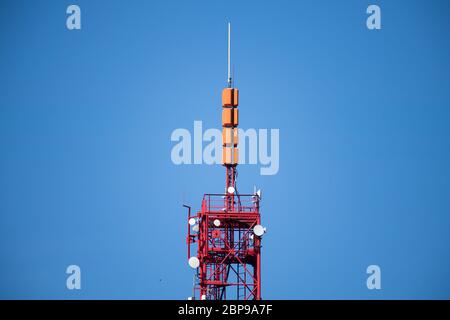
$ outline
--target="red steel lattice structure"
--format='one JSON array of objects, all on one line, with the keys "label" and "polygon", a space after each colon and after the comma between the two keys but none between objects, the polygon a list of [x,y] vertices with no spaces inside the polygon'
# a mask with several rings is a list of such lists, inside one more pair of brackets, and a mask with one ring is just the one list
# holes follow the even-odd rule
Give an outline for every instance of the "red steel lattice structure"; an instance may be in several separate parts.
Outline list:
[{"label": "red steel lattice structure", "polygon": [[[228,25],[228,86],[222,91],[222,163],[226,170],[225,194],[205,194],[202,201],[201,210],[195,214],[191,214],[191,207],[188,212],[188,229],[187,240],[189,261],[193,260],[192,266],[197,269],[193,300],[198,293],[199,299],[216,300],[228,299],[245,300],[261,300],[261,232],[255,232],[255,227],[261,229],[260,204],[260,193],[248,194],[239,194],[236,185],[236,169],[239,161],[238,144],[238,110],[239,90],[233,87],[230,71],[230,25]],[[196,246],[197,251],[191,250],[191,246]]]},{"label": "red steel lattice structure", "polygon": [[[205,194],[202,201],[201,210],[192,216],[188,213],[188,220],[193,218],[197,220],[199,228],[197,232],[193,232],[188,224],[188,260],[191,256],[191,245],[197,244],[197,257],[200,263],[197,272],[198,282],[195,287],[201,299],[211,299],[218,300],[227,299],[227,288],[235,287],[236,291],[230,297],[239,300],[261,299],[261,238],[254,234],[253,229],[256,225],[260,225],[259,199],[258,195],[252,194],[233,195],[227,194]],[[220,220],[220,227],[214,224],[215,220]]]}]

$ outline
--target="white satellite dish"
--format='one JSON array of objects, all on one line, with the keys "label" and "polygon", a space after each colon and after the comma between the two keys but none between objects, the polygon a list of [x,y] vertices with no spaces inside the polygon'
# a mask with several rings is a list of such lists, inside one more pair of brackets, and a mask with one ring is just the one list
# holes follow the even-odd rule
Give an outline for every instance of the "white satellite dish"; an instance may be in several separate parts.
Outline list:
[{"label": "white satellite dish", "polygon": [[265,232],[265,228],[263,226],[259,225],[255,225],[253,229],[253,232],[256,236],[261,237]]},{"label": "white satellite dish", "polygon": [[234,194],[235,190],[236,189],[232,186],[230,186],[229,188],[228,186],[227,192],[230,194]]},{"label": "white satellite dish", "polygon": [[196,224],[192,227],[192,229],[194,232],[198,232],[199,230],[199,226],[200,225]]},{"label": "white satellite dish", "polygon": [[194,224],[195,226],[196,220],[195,218],[194,218],[190,218],[189,221],[189,225],[193,226]]},{"label": "white satellite dish", "polygon": [[195,269],[199,267],[200,263],[199,259],[195,256],[189,258],[188,263],[191,268]]},{"label": "white satellite dish", "polygon": [[259,188],[256,193],[256,194],[260,199],[262,195],[262,192]]},{"label": "white satellite dish", "polygon": [[214,226],[218,227],[222,224],[221,223],[219,219],[215,219],[213,222]]}]

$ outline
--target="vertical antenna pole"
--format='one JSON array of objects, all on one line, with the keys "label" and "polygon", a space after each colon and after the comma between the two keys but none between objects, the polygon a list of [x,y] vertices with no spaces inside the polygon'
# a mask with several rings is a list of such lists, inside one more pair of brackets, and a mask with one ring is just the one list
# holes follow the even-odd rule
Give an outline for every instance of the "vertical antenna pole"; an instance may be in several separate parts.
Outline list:
[{"label": "vertical antenna pole", "polygon": [[230,89],[232,85],[231,70],[231,33],[231,24],[229,21],[228,26],[228,76],[227,83],[228,81],[228,86]]}]

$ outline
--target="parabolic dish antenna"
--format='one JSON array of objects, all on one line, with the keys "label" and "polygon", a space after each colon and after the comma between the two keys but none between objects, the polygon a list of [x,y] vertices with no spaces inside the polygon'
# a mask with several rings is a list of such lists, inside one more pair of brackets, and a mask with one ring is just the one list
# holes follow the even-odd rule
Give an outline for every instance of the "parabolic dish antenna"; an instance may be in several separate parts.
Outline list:
[{"label": "parabolic dish antenna", "polygon": [[265,232],[263,226],[259,225],[255,225],[253,229],[254,234],[259,237],[261,237],[264,233]]},{"label": "parabolic dish antenna", "polygon": [[190,258],[189,257],[188,263],[190,267],[194,269],[198,268],[200,263],[199,259],[195,256],[194,256]]}]

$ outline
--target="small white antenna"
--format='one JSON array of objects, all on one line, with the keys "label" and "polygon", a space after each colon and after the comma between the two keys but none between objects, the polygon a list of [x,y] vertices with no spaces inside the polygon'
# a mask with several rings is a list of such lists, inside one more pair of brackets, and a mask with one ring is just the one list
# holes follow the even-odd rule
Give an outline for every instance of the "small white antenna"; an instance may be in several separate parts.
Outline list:
[{"label": "small white antenna", "polygon": [[228,77],[227,81],[228,83],[228,87],[230,88],[232,87],[231,68],[230,69],[231,63],[231,24],[232,23],[228,22]]}]

